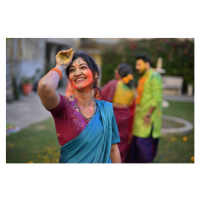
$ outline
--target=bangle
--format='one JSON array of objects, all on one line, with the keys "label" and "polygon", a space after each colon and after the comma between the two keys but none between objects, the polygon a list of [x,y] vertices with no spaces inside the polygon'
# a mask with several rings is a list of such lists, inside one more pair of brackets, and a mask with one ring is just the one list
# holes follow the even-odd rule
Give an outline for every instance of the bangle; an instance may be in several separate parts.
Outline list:
[{"label": "bangle", "polygon": [[56,71],[59,75],[61,80],[62,77],[62,73],[59,69],[55,68],[54,68],[49,71]]},{"label": "bangle", "polygon": [[146,117],[150,118],[152,116],[149,114],[147,114]]}]

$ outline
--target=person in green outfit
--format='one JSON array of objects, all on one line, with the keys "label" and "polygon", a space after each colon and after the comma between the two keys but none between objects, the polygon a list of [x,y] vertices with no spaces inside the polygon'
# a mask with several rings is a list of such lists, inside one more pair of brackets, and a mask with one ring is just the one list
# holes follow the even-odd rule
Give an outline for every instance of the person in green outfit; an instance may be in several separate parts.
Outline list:
[{"label": "person in green outfit", "polygon": [[136,105],[133,135],[131,143],[130,154],[130,158],[129,163],[152,163],[156,155],[159,139],[161,135],[162,117],[162,94],[163,88],[161,75],[154,70],[151,66],[151,59],[145,54],[137,56],[136,61],[136,69],[141,76],[138,82],[137,89]]}]

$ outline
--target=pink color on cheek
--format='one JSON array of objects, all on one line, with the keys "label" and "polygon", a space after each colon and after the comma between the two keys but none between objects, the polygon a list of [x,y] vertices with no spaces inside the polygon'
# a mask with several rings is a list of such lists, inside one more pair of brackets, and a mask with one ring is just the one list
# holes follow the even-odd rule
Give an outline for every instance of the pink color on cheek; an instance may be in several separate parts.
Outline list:
[{"label": "pink color on cheek", "polygon": [[89,69],[87,75],[86,73],[87,79],[87,83],[89,83],[93,82],[93,75],[91,71]]},{"label": "pink color on cheek", "polygon": [[87,79],[83,84],[82,86],[85,87],[83,86],[87,86],[87,85],[92,83],[93,81],[93,75],[91,71],[91,70],[88,69],[86,73],[83,73],[86,75]]},{"label": "pink color on cheek", "polygon": [[[93,83],[93,76],[92,71],[88,69],[89,70],[86,70],[82,73],[87,77],[86,81],[84,81],[81,85],[79,82],[79,87],[80,85],[82,89],[83,88],[86,87],[92,83]],[[71,83],[71,84],[74,88],[78,88],[76,84],[73,80],[72,78],[71,80],[69,76],[69,79]]]},{"label": "pink color on cheek", "polygon": [[69,80],[72,86],[74,86],[74,83],[73,78],[72,80],[70,76],[69,75]]}]

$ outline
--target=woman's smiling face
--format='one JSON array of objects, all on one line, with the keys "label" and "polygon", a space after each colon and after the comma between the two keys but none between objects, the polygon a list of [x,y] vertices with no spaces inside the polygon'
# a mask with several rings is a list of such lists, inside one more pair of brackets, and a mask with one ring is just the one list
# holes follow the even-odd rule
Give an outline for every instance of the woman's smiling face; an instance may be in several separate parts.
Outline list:
[{"label": "woman's smiling face", "polygon": [[93,88],[93,83],[94,81],[93,74],[88,65],[81,57],[79,57],[75,60],[74,60],[69,69],[69,79],[72,85],[75,89],[82,89],[87,87],[92,88]]}]

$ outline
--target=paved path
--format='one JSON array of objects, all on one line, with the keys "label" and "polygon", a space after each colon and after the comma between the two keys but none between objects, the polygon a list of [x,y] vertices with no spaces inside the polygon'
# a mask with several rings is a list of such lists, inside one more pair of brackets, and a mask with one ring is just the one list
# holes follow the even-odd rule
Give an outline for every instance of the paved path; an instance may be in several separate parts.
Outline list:
[{"label": "paved path", "polygon": [[[15,125],[20,128],[18,129],[23,129],[33,124],[43,121],[47,119],[51,116],[50,112],[47,111],[43,106],[37,93],[33,91],[32,93],[26,96],[25,95],[21,95],[19,101],[15,101],[10,103],[6,103],[6,124],[11,124]],[[59,89],[58,91],[59,93],[64,95],[64,93],[65,89]]]},{"label": "paved path", "polygon": [[170,100],[172,101],[185,102],[194,102],[194,96],[189,96],[183,95],[181,96],[164,96],[163,99],[171,101]]}]

